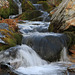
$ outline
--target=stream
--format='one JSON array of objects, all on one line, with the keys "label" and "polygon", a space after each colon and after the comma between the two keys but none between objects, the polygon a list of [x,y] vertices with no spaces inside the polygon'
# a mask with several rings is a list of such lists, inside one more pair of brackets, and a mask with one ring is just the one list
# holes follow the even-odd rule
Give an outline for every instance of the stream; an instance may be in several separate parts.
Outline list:
[{"label": "stream", "polygon": [[[69,61],[68,63],[67,51],[66,47],[63,46],[60,55],[61,53],[60,57],[60,61],[58,62],[59,61],[51,62],[51,63],[47,61],[42,59],[43,57],[41,59],[41,56],[40,58],[38,54],[37,57],[34,53],[33,55],[33,52],[30,52],[26,51],[28,52],[27,54],[25,50],[25,53],[23,52],[19,52],[23,54],[21,55],[25,55],[24,58],[26,58],[25,61],[26,59],[25,63],[28,62],[28,63],[27,63],[28,66],[27,67],[26,66],[24,67],[22,66],[17,69],[15,69],[19,72],[24,73],[22,74],[33,75],[66,75],[65,71],[67,70],[67,66],[63,65],[67,63],[68,65]],[[36,50],[39,49],[38,44],[41,46],[39,43],[40,42],[38,42],[40,38],[40,36],[45,37],[45,36],[58,37],[62,36],[64,34],[54,33],[48,33],[48,27],[50,23],[48,22],[33,21],[23,21],[26,23],[22,24],[18,24],[20,31],[21,32],[23,36],[23,40],[22,43],[25,44],[30,45],[28,47],[30,48],[31,47],[34,49],[35,49],[35,47],[33,46],[32,45],[34,45],[33,43],[34,42],[37,44],[34,44],[38,47],[36,47],[38,49],[34,50],[34,51],[36,51],[38,53]],[[43,48],[45,48],[44,45],[45,47],[45,43],[47,44],[46,46],[46,50],[48,46],[47,47],[48,43],[50,42],[47,43],[45,42],[46,43],[43,42],[44,43],[43,46],[44,44]],[[32,43],[28,44],[26,43],[32,40],[33,41],[32,44],[31,46],[31,44]],[[31,63],[33,63],[31,65],[29,64],[29,66],[28,64],[29,63]],[[60,47],[61,45],[58,41],[59,45]],[[26,46],[22,45],[22,48]],[[28,48],[23,48],[26,50]],[[56,41],[58,40],[53,39]],[[40,59],[39,61],[38,56]],[[43,54],[46,55],[46,54],[47,53]],[[52,38],[51,40],[53,41]],[[48,56],[48,51],[47,54]],[[34,39],[35,37],[35,41]],[[37,39],[38,41],[36,41]],[[52,56],[51,58],[53,58]],[[32,36],[34,37],[31,37]],[[50,46],[49,47],[50,49]],[[44,49],[43,50],[44,52]]]},{"label": "stream", "polygon": [[[22,40],[22,44],[15,47],[12,47],[8,49],[5,51],[0,52],[0,62],[4,62],[8,63],[8,61],[15,70],[16,71],[20,73],[19,75],[69,75],[65,73],[67,73],[67,66],[69,64],[71,63],[68,61],[67,52],[67,39],[66,35],[58,33],[48,32],[48,29],[50,22],[45,22],[45,20],[47,20],[49,14],[41,9],[43,5],[35,4],[34,5],[38,11],[40,9],[41,13],[42,11],[43,13],[44,14],[39,17],[44,17],[43,20],[44,21],[29,21],[19,20],[23,22],[22,24],[18,23],[19,30],[23,36]],[[19,0],[12,0],[16,3],[17,3],[19,10],[19,14],[22,14],[22,11],[21,4]],[[13,18],[18,15],[12,15],[8,18]],[[65,65],[66,63],[67,65]]]},{"label": "stream", "polygon": [[[63,34],[55,33],[51,32],[50,34],[48,31],[48,27],[50,23],[50,22],[33,21],[32,21],[22,21],[25,23],[20,24],[19,22],[18,24],[19,30],[22,34],[23,35],[22,44],[15,47],[12,47],[8,49],[5,51],[0,52],[0,62],[4,62],[8,63],[8,61],[15,70],[16,71],[20,73],[19,75],[66,75],[67,67],[67,66],[68,64],[72,64],[68,61],[67,52],[66,46],[64,41],[65,37],[64,39],[65,36]],[[49,36],[50,38],[48,39],[45,37]],[[47,59],[50,59],[49,62]],[[51,60],[53,61],[50,62],[50,60]],[[45,40],[47,39],[48,41]],[[50,41],[48,40],[51,39]],[[58,46],[57,44],[58,42]],[[38,51],[39,49],[39,53]],[[66,64],[67,64],[66,66],[65,64]]]}]

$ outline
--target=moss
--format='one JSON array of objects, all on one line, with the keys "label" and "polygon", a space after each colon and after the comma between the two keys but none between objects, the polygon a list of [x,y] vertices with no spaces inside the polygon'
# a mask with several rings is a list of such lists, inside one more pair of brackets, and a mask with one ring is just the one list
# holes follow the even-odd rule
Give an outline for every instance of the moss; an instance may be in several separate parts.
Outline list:
[{"label": "moss", "polygon": [[19,33],[14,33],[13,35],[16,40],[17,44],[21,44],[22,39],[22,35]]},{"label": "moss", "polygon": [[26,12],[22,12],[24,13],[18,17],[19,19],[24,20],[31,20],[38,17],[42,15],[42,13],[40,11],[36,10],[27,10]]},{"label": "moss", "polygon": [[[5,37],[0,38],[7,44],[5,45],[6,44],[0,45],[0,50],[4,50],[10,47],[16,46],[17,44],[21,44],[22,39],[22,35],[18,32],[12,32],[13,30],[11,28],[11,31],[4,29],[0,29],[1,34],[5,36]],[[4,47],[5,47],[5,48],[4,49]]]},{"label": "moss", "polygon": [[63,22],[58,20],[53,20],[50,24],[48,30],[50,32],[57,32],[55,33],[59,32],[60,32],[60,33],[64,31],[65,30],[60,29],[61,27],[64,23],[64,20]]},{"label": "moss", "polygon": [[69,49],[72,45],[75,45],[75,32],[66,31],[62,32],[67,35],[69,39],[68,45]]},{"label": "moss", "polygon": [[38,1],[37,4],[42,4],[45,11],[50,12],[52,10],[52,6],[51,6],[46,2],[48,1]]},{"label": "moss", "polygon": [[0,16],[3,18],[8,18],[10,14],[10,8],[0,8]]},{"label": "moss", "polygon": [[29,1],[22,0],[22,11],[24,12],[28,10],[34,10],[35,8],[31,2]]},{"label": "moss", "polygon": [[38,18],[34,18],[30,21],[43,21],[43,18],[41,17],[36,17]]},{"label": "moss", "polygon": [[9,6],[10,7],[6,8],[1,7],[0,10],[0,16],[3,18],[9,18],[10,15],[17,14],[18,13],[18,9],[17,5],[12,1],[14,0],[8,0],[9,4]]},{"label": "moss", "polygon": [[18,13],[18,7],[13,0],[8,0],[9,2],[10,14],[11,15],[19,14]]},{"label": "moss", "polygon": [[8,49],[10,47],[6,44],[4,44],[0,43],[0,51],[3,50]]}]

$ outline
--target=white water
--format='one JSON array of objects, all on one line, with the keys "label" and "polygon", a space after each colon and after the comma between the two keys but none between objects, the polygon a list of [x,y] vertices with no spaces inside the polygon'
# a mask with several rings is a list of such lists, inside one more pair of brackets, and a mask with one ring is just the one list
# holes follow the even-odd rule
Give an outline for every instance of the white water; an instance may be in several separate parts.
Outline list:
[{"label": "white water", "polygon": [[[1,55],[0,53],[0,62],[10,62],[10,63],[14,68],[23,67],[37,66],[43,65],[48,63],[47,62],[39,57],[39,56],[33,49],[26,45],[20,45],[22,46],[18,46],[14,47],[15,50],[15,47],[18,51],[16,53],[16,57],[14,58],[11,56],[9,52],[11,51],[5,52],[3,52],[5,53]],[[9,57],[8,58],[8,56],[9,56]]]},{"label": "white water", "polygon": [[[51,63],[46,61],[39,57],[39,56],[33,49],[26,45],[20,45],[22,46],[18,46],[14,48],[14,49],[11,50],[13,50],[16,48],[17,52],[16,53],[16,57],[14,58],[13,59],[12,54],[11,53],[7,52],[5,52],[2,56],[0,52],[0,62],[4,61],[5,62],[10,62],[11,65],[15,68],[17,69],[15,70],[24,74],[31,75],[67,75],[65,74],[64,73],[66,69],[67,71],[67,66],[66,68],[63,64],[63,61],[67,60],[66,48],[64,47],[62,51],[63,51],[62,54],[63,57],[60,57],[63,59],[61,60],[62,62],[57,62]],[[19,28],[23,35],[24,36],[33,35],[37,34],[37,36],[39,35],[44,36],[48,35],[57,36],[61,36],[61,34],[51,33],[45,32],[44,34],[43,32],[41,33],[37,31],[37,26],[38,27],[41,28],[41,26],[43,30],[44,28],[48,29],[49,23],[50,22],[44,22],[46,23],[42,22],[38,22],[40,21],[36,22],[30,21],[31,22],[27,21],[23,21],[26,22],[22,24],[18,24]],[[34,30],[34,31],[34,32],[29,31],[27,34],[26,30]],[[36,29],[36,32],[35,30],[33,29]],[[8,55],[10,54],[11,54],[12,55]]]},{"label": "white water", "polygon": [[58,66],[58,63],[52,63],[50,64],[38,66],[34,66],[25,68],[24,67],[20,67],[16,70],[24,74],[31,75],[66,75],[61,72],[65,72],[63,71],[66,70],[66,67],[62,67],[62,65],[60,63]]},{"label": "white water", "polygon": [[43,22],[48,21],[50,20],[49,13],[45,11],[44,10],[42,4],[32,4],[35,6],[36,10],[38,10],[42,12],[43,13],[40,17],[39,15],[39,18],[43,18]]},{"label": "white water", "polygon": [[[22,45],[20,50],[19,48],[18,54],[17,54],[20,61],[21,61],[22,65],[18,68],[15,70],[17,71],[24,74],[31,75],[67,75],[64,73],[67,69],[67,67],[63,65],[65,63],[63,62],[58,62],[50,63],[46,63],[48,62],[44,60],[39,57],[37,53],[36,55],[36,52],[29,47],[25,45],[23,45]],[[65,47],[64,50],[66,49]],[[68,63],[67,62],[67,64],[68,64]]]},{"label": "white water", "polygon": [[47,21],[46,20],[46,19],[49,20],[51,19],[47,16],[49,16],[49,13],[45,11],[41,11],[43,14],[39,17],[43,17],[43,22]]},{"label": "white water", "polygon": [[27,22],[29,21],[25,21],[25,23],[21,24],[17,24],[19,25],[20,33],[21,31],[24,35],[24,33],[28,33],[31,32],[29,33],[36,32],[46,31],[44,32],[48,31],[48,29],[50,22],[45,22],[47,24],[44,24],[44,22],[37,21],[38,22],[34,21],[35,22],[31,21]]},{"label": "white water", "polygon": [[[21,65],[19,65],[25,67],[32,66],[37,66],[47,64],[47,62],[39,57],[39,56],[33,49],[26,45],[21,45],[19,50],[17,54],[17,58],[21,61]],[[38,63],[38,61],[39,61],[39,62]]]},{"label": "white water", "polygon": [[18,8],[18,14],[16,15],[11,15],[10,14],[9,19],[13,19],[21,14],[22,14],[22,10],[21,3],[19,0],[12,0],[17,4]]},{"label": "white water", "polygon": [[61,57],[60,61],[68,62],[67,50],[68,49],[64,47],[62,51],[61,52]]},{"label": "white water", "polygon": [[22,10],[21,3],[19,0],[12,0],[17,4],[18,8],[19,14],[22,14]]},{"label": "white water", "polygon": [[[62,51],[63,51],[62,54],[61,58],[61,62],[49,63],[48,64],[46,60],[45,63],[43,63],[41,62],[45,60],[43,60],[40,58],[39,58],[37,54],[36,54],[32,49],[31,54],[29,50],[25,50],[25,52],[23,51],[24,52],[20,51],[19,59],[21,56],[20,57],[21,54],[24,58],[27,58],[28,63],[27,61],[27,65],[31,65],[29,66],[25,66],[24,68],[24,65],[23,65],[16,69],[16,71],[20,72],[24,74],[31,75],[67,75],[63,72],[68,69],[67,68],[67,66],[66,68],[63,64],[67,59],[67,54],[65,46]],[[20,31],[22,32],[23,36],[27,36],[30,35],[28,36],[32,35],[36,35],[37,33],[37,37],[39,35],[44,36],[48,35],[57,36],[61,36],[61,34],[57,33],[59,34],[53,33],[47,33],[49,32],[42,33],[44,32],[40,33],[41,32],[37,31],[37,27],[39,27],[39,29],[40,29],[42,25],[42,30],[45,26],[45,28],[48,28],[49,24],[49,22],[44,22],[46,23],[42,22],[38,22],[40,21],[35,22],[31,21],[23,21],[26,22],[22,24],[18,24],[19,26]],[[24,44],[22,48],[25,49],[23,48],[27,49],[24,47]],[[35,64],[37,61],[38,63],[35,65]],[[35,30],[35,31],[32,30],[36,29]],[[28,32],[25,31],[29,30],[28,31]],[[33,55],[31,55],[32,52]],[[37,59],[38,58],[40,59]]]},{"label": "white water", "polygon": [[42,4],[33,4],[34,7],[35,5],[36,10],[43,10]]}]

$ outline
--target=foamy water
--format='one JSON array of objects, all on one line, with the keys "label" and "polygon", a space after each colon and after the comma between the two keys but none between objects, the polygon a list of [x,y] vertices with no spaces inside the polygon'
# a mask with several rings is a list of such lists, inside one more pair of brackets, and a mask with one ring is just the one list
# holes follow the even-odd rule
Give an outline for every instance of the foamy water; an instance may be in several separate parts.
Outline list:
[{"label": "foamy water", "polygon": [[[34,50],[30,47],[24,44],[20,45],[22,46],[18,46],[11,48],[4,52],[0,52],[0,62],[4,61],[5,62],[10,62],[10,63],[15,69],[17,71],[24,74],[31,75],[66,75],[65,70],[66,72],[67,68],[64,64],[63,66],[64,62],[63,61],[67,60],[67,54],[66,50],[67,50],[65,46],[62,51],[64,52],[62,52],[61,61],[63,62],[53,62],[51,63],[41,58],[35,51],[36,50]],[[46,23],[42,22],[37,22],[29,21],[31,22],[25,21],[27,23],[19,24],[18,23],[19,29],[22,33],[23,35],[23,37],[29,36],[33,36],[31,35],[36,36],[34,35],[38,36],[42,36],[43,37],[49,35],[59,37],[63,35],[58,33],[54,33],[42,32],[38,31],[38,29],[48,29],[49,23],[50,22],[44,22]]]},{"label": "foamy water", "polygon": [[65,73],[66,67],[65,67],[60,64],[55,63],[51,63],[51,64],[44,65],[40,66],[42,65],[38,66],[26,67],[27,68],[21,67],[19,67],[16,71],[20,72],[24,74],[31,75],[67,75]]},{"label": "foamy water", "polygon": [[[24,58],[28,61],[27,64],[28,64],[28,62],[33,66],[29,66],[25,67],[21,66],[15,70],[24,74],[31,75],[66,75],[65,72],[67,70],[67,66],[66,68],[63,64],[63,60],[66,60],[68,58],[66,57],[60,57],[63,59],[61,60],[62,62],[58,63],[60,62],[50,63],[49,61],[49,64],[46,60],[44,64],[42,63],[43,59],[39,58],[38,54],[36,54],[32,49],[32,52],[31,52],[27,50],[28,51],[22,52],[23,51],[20,52]],[[41,32],[41,34],[37,29],[37,28],[41,29],[40,28],[44,29],[48,29],[50,23],[48,22],[44,22],[46,23],[37,21],[36,22],[30,21],[31,22],[27,21],[24,21],[26,22],[22,24],[18,24],[19,26],[19,28],[25,38],[27,36],[33,36],[31,35],[36,36],[34,35],[39,36],[45,36],[50,35],[60,37],[58,36],[62,36],[62,34],[56,33],[51,33],[45,32],[46,33]],[[63,53],[65,53],[66,49],[64,46],[63,51],[64,49]],[[35,65],[35,61],[37,64],[38,65]],[[23,56],[24,55],[26,56]],[[37,59],[38,58],[40,59]]]}]

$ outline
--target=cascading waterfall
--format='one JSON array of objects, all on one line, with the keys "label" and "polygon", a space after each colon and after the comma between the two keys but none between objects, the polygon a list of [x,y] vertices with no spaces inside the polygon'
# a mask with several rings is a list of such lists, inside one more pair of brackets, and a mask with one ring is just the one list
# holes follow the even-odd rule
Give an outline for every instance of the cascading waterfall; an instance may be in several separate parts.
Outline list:
[{"label": "cascading waterfall", "polygon": [[33,4],[33,5],[36,9],[37,10],[43,10],[42,4]]},{"label": "cascading waterfall", "polygon": [[12,0],[17,4],[18,8],[19,14],[22,14],[22,10],[21,3],[19,0]]},{"label": "cascading waterfall", "polygon": [[19,0],[12,0],[17,4],[18,8],[18,14],[16,15],[11,15],[10,14],[9,19],[13,19],[19,15],[22,14],[22,10],[21,3]]},{"label": "cascading waterfall", "polygon": [[[37,66],[47,64],[47,62],[39,57],[39,56],[33,49],[26,45],[21,45],[19,50],[17,54],[17,58],[21,61],[21,65],[20,66],[26,67],[33,66]],[[36,61],[35,62],[35,60],[36,60]]]},{"label": "cascading waterfall", "polygon": [[39,17],[42,18],[43,18],[43,22],[48,21],[50,20],[49,13],[45,11],[44,10],[42,4],[33,4],[36,9],[37,10],[41,11],[43,14]]},{"label": "cascading waterfall", "polygon": [[[65,75],[67,74],[62,74],[66,71],[66,67],[62,64],[59,62],[51,62],[53,63],[47,62],[48,61],[42,59],[42,57],[40,58],[38,54],[35,51],[35,49],[33,49],[30,47],[24,44],[23,44],[20,46],[12,47],[6,50],[7,51],[0,52],[0,62],[6,62],[6,63],[10,62],[10,63],[15,69],[17,71],[24,74],[31,75]],[[40,29],[45,30],[43,29],[48,30],[48,27],[50,23],[48,22],[41,22],[37,21],[39,22],[33,21],[35,22],[31,21],[23,21],[26,23],[22,24],[18,24],[20,32],[24,35],[22,36],[24,36],[28,38],[28,36],[32,37],[31,40],[36,40],[34,44],[31,41],[28,42],[28,40],[25,38],[27,40],[22,40],[25,41],[26,41],[29,43],[32,45],[34,45],[35,43],[36,47],[35,48],[42,50],[44,50],[40,52],[44,52],[46,49],[46,51],[45,54],[43,56],[46,54],[49,55],[50,55],[49,53],[51,51],[51,54],[53,54],[53,56],[54,56],[53,52],[54,53],[56,54],[55,57],[57,56],[57,51],[61,51],[62,50],[59,50],[63,48],[61,56],[61,59],[62,57],[61,61],[66,61],[67,59],[67,54],[66,49],[67,51],[66,47],[63,47],[65,46],[64,41],[63,39],[66,39],[62,37],[65,37],[61,35],[63,34],[55,33],[42,32],[41,34],[39,30],[42,30]],[[41,40],[40,44],[41,42],[40,46],[39,44],[39,40]],[[40,37],[43,39],[38,39],[38,37]],[[50,48],[52,49],[50,50],[47,50]],[[34,37],[31,36],[34,35]],[[63,45],[64,43],[64,46],[61,46]],[[46,52],[48,51],[48,52],[47,54]],[[36,28],[36,33],[35,31]],[[63,44],[62,42],[63,40]],[[43,43],[43,47],[42,45]],[[53,58],[52,56],[51,58]],[[48,37],[45,37],[46,36]],[[58,39],[55,39],[56,38]],[[55,41],[57,42],[54,42]]]},{"label": "cascading waterfall", "polygon": [[[16,70],[16,71],[21,72],[24,74],[28,74],[29,75],[31,74],[34,75],[32,74],[37,75],[35,74],[40,75],[67,75],[63,73],[66,71],[66,67],[62,66],[63,64],[55,62],[56,63],[50,63],[50,65],[48,61],[48,64],[46,60],[43,66],[43,64],[39,65],[41,66],[35,65],[37,66],[33,65],[29,67],[20,67],[17,69]],[[29,39],[33,34],[37,36],[33,36],[35,37],[33,38],[33,37],[30,39],[35,40],[33,39],[35,38],[37,41],[36,37],[40,35],[41,36],[43,37],[43,35],[45,39],[45,36],[51,35],[55,37],[57,37],[55,36],[60,37],[62,34],[55,33],[57,34],[53,33],[44,32],[46,33],[40,33],[40,31],[38,31],[37,26],[40,30],[41,28],[44,29],[44,28],[47,29],[49,25],[49,23],[37,22],[30,22],[26,21],[28,22],[25,21],[25,24],[19,24],[20,31],[24,34],[22,35],[27,37],[26,38],[28,38],[29,34],[30,35]],[[25,51],[25,53],[24,52],[21,51],[20,54],[22,53],[22,56],[25,54],[26,54],[26,57],[23,58],[29,58],[27,59],[29,62],[34,62],[35,60],[35,62],[39,62],[42,60],[38,60],[34,54],[34,51],[32,54],[35,56],[31,56],[31,55],[30,51],[29,53]],[[67,54],[67,50],[65,46],[63,46],[63,50],[61,50],[61,60],[59,60],[64,62],[68,60]],[[36,28],[36,33],[32,33],[35,32],[34,28],[35,30]],[[29,41],[27,40],[28,39],[24,40],[22,41],[26,41],[26,40]],[[30,40],[30,43],[31,44],[34,44],[32,43],[31,42]],[[33,60],[32,58],[35,58],[34,61]],[[42,44],[39,45],[40,47],[41,45]],[[41,49],[43,48],[42,46]],[[37,44],[38,45],[38,41]],[[46,49],[48,49],[47,47]],[[42,40],[41,41],[42,43]],[[53,45],[53,42],[52,43]],[[44,52],[44,49],[43,50]]]},{"label": "cascading waterfall", "polygon": [[[15,68],[17,68],[21,66],[21,67],[40,66],[41,65],[47,64],[47,62],[39,57],[39,55],[33,49],[26,45],[16,46],[16,47],[13,47],[4,52],[3,54],[2,53],[0,53],[0,62],[10,62],[11,65]],[[16,54],[16,57],[15,54]],[[15,58],[14,58],[15,55]],[[13,54],[13,53],[15,53]],[[12,55],[14,55],[12,56]],[[8,56],[10,56],[8,57]],[[13,49],[14,49],[14,50]],[[13,51],[12,50],[13,50]],[[17,64],[16,64],[17,63]]]},{"label": "cascading waterfall", "polygon": [[45,11],[41,11],[43,14],[39,17],[44,17],[43,20],[43,22],[48,21],[50,20],[49,13]]},{"label": "cascading waterfall", "polygon": [[60,61],[67,62],[68,62],[67,50],[67,49],[68,48],[64,47],[61,52],[61,56]]}]

